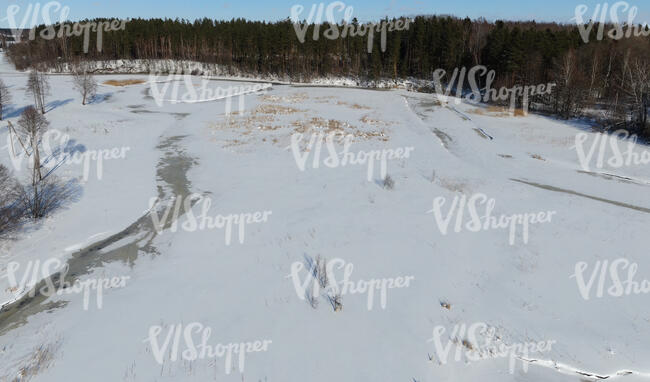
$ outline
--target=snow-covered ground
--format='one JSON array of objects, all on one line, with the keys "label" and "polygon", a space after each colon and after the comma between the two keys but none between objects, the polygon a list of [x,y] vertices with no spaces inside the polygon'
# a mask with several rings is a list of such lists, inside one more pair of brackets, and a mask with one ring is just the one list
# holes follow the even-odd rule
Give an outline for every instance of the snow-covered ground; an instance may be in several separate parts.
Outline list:
[{"label": "snow-covered ground", "polygon": [[[93,169],[85,181],[83,165],[61,165],[53,173],[62,179],[76,181],[74,198],[42,222],[28,226],[12,240],[3,241],[0,275],[7,276],[7,265],[17,261],[19,276],[30,261],[67,260],[72,275],[80,280],[125,277],[125,285],[104,290],[100,310],[95,290],[84,304],[84,293],[26,297],[0,311],[0,380],[66,381],[70,380],[113,381],[578,381],[609,377],[631,382],[650,377],[650,309],[647,294],[609,295],[610,273],[603,273],[605,296],[596,298],[600,275],[597,270],[589,301],[583,298],[575,275],[578,262],[586,262],[585,283],[589,281],[597,261],[623,259],[639,264],[635,280],[650,279],[648,189],[650,174],[648,165],[596,168],[595,159],[588,170],[582,167],[575,147],[577,134],[587,134],[586,151],[598,136],[586,126],[540,116],[512,117],[490,108],[460,103],[441,104],[432,95],[396,90],[385,91],[279,85],[227,101],[156,105],[147,75],[97,75],[98,81],[140,79],[143,83],[120,87],[100,85],[96,102],[83,106],[69,76],[52,76],[47,112],[50,128],[69,135],[78,151],[129,147],[124,158],[104,161],[101,180]],[[291,272],[319,257],[353,265],[350,281],[403,278],[401,287],[387,289],[383,304],[380,292],[342,294],[342,309],[335,311],[323,290],[313,303],[301,299],[294,284],[304,282],[305,269],[297,282]],[[472,219],[468,211],[456,233],[457,214],[447,212],[461,196],[494,198],[492,216],[545,212],[550,221],[530,224],[526,238],[520,224],[511,238],[508,228],[472,231],[464,225]],[[474,345],[467,331],[457,332],[447,360],[443,354],[455,326],[483,323],[496,329],[494,342],[510,345],[543,341],[551,343],[548,350],[517,356],[513,368],[507,356],[470,361],[463,354]],[[303,152],[314,132],[353,134],[348,153],[390,150],[410,153],[385,162],[395,187],[385,187],[379,161],[370,173],[367,164],[332,166],[327,145]],[[182,359],[186,344],[182,331],[177,355],[169,344],[158,363],[158,349],[192,322],[212,328],[206,343],[224,353],[216,358]],[[176,195],[183,199],[193,193],[191,211],[157,233],[149,214],[151,198],[160,198],[164,207]],[[30,100],[24,93],[26,77],[3,62],[0,74],[14,97],[7,119],[14,123]],[[266,219],[239,226],[192,229],[191,216],[199,216],[210,199],[209,217],[258,213]],[[27,159],[15,168],[7,146],[0,154],[0,161],[22,179],[27,177]],[[9,302],[21,296],[6,277],[1,278],[0,300]],[[233,349],[230,360],[221,345],[251,342],[243,363]],[[216,87],[238,86],[237,81],[210,81]],[[6,122],[0,122],[0,142],[7,142]],[[195,329],[192,339],[200,343],[201,334]],[[450,218],[447,234],[440,228]],[[649,148],[635,144],[638,153]],[[339,281],[345,271],[335,269]],[[482,216],[486,205],[477,203]]]}]

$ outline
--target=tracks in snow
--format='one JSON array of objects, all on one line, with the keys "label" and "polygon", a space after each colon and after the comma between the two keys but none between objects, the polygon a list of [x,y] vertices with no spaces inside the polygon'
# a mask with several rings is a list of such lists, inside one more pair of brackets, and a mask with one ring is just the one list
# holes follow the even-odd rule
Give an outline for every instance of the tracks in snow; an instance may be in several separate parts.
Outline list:
[{"label": "tracks in snow", "polygon": [[602,374],[584,371],[569,365],[550,360],[528,359],[521,357],[517,357],[520,361],[530,363],[528,364],[536,365],[555,370],[562,374],[584,377],[593,379],[594,381],[603,380],[608,380],[631,375],[637,376],[650,379],[650,373],[627,370],[622,370],[609,374]]}]

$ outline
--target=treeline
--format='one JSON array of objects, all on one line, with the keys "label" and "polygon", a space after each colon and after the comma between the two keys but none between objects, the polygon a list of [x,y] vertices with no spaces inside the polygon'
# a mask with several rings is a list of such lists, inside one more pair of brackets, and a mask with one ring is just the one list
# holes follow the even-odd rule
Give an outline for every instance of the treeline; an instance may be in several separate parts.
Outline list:
[{"label": "treeline", "polygon": [[[445,69],[448,73],[457,68],[483,65],[496,71],[495,87],[548,83],[553,81],[557,84],[551,96],[533,99],[533,107],[568,118],[582,114],[585,110],[598,109],[605,124],[621,124],[638,133],[650,136],[647,121],[650,63],[650,37],[634,37],[617,40],[596,38],[597,26],[592,29],[589,43],[584,42],[576,25],[547,23],[474,20],[443,16],[417,16],[409,24],[408,29],[388,32],[385,49],[381,49],[381,33],[374,32],[372,52],[368,54],[368,34],[332,39],[325,38],[324,31],[334,26],[327,23],[320,25],[318,39],[313,39],[314,24],[307,25],[304,43],[300,42],[293,23],[287,20],[272,23],[234,19],[230,21],[198,20],[194,22],[165,19],[135,19],[128,22],[125,29],[103,33],[102,51],[95,49],[97,33],[88,33],[90,50],[84,54],[84,36],[63,37],[50,40],[40,38],[12,46],[8,53],[18,68],[25,68],[36,63],[54,64],[80,60],[146,59],[179,59],[218,64],[233,72],[244,72],[303,80],[314,77],[341,76],[365,79],[384,79],[413,78],[430,80],[435,69]],[[98,22],[111,20],[97,19],[80,22]],[[359,23],[354,19],[352,24],[358,28]],[[45,26],[37,27],[37,35]]]},{"label": "treeline", "polygon": [[[429,78],[437,67],[450,70],[456,67],[477,65],[483,63],[513,72],[526,72],[526,58],[538,53],[547,64],[568,48],[579,46],[580,38],[576,28],[564,28],[554,24],[521,24],[489,23],[484,20],[475,21],[450,17],[420,16],[411,21],[407,30],[388,32],[385,51],[381,50],[379,33],[374,33],[372,53],[368,53],[368,34],[330,40],[323,33],[332,26],[326,23],[320,26],[319,40],[313,40],[314,24],[308,25],[304,43],[300,43],[293,23],[288,20],[272,23],[236,19],[230,21],[198,20],[192,23],[184,20],[134,19],[127,23],[124,30],[103,33],[103,48],[101,52],[95,50],[97,34],[90,32],[89,53],[84,53],[84,36],[63,37],[52,40],[37,38],[27,44],[13,46],[12,55],[17,66],[23,68],[34,62],[62,60],[69,61],[80,56],[93,60],[130,59],[180,59],[219,64],[254,73],[273,74],[296,76],[318,76],[335,75],[371,78],[392,78],[403,77]],[[97,23],[109,21],[104,19],[80,21]],[[39,26],[36,33],[37,37],[46,26]],[[358,22],[354,19],[352,24],[358,26]],[[386,19],[382,22],[397,21]]]}]

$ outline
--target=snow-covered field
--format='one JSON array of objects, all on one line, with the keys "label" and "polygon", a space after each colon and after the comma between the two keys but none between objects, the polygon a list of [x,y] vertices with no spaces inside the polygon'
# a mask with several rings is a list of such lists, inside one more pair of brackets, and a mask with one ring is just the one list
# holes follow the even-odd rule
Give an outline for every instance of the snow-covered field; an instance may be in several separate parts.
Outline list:
[{"label": "snow-covered field", "polygon": [[[596,167],[596,160],[585,170],[575,147],[578,134],[587,134],[586,153],[597,136],[586,124],[564,122],[541,116],[511,117],[495,109],[460,103],[441,104],[434,96],[401,90],[372,90],[275,85],[265,91],[211,102],[157,104],[152,95],[147,75],[102,75],[96,101],[83,107],[69,76],[53,75],[46,114],[51,130],[69,135],[68,153],[129,148],[121,158],[104,160],[101,179],[93,161],[86,180],[83,164],[62,164],[52,172],[61,179],[74,182],[73,197],[44,221],[26,226],[15,238],[2,242],[0,302],[8,302],[0,314],[0,380],[41,381],[420,381],[573,381],[603,379],[642,380],[650,378],[650,294],[608,292],[616,272],[600,272],[597,261],[624,259],[638,265],[635,281],[649,279],[650,168],[646,165]],[[19,263],[16,275],[21,278],[28,266],[54,259],[68,262],[70,278],[85,280],[118,277],[125,281],[121,286],[97,291],[30,297],[12,284],[8,266]],[[319,258],[330,260],[339,283],[347,269],[349,279],[363,290],[363,280],[386,288],[342,293],[339,306],[323,290],[311,301],[300,294],[309,264]],[[539,221],[493,229],[472,230],[469,208],[459,215],[452,205],[475,203],[479,217],[486,214],[487,199],[493,199],[491,216],[535,214]],[[6,116],[14,123],[30,100],[24,93],[27,76],[2,63],[0,74],[15,99]],[[548,342],[544,350],[478,359],[466,355],[491,339],[493,346]],[[395,186],[386,188],[379,161],[343,165],[330,158],[332,148],[344,159],[342,134],[352,134],[347,151],[357,159],[387,150],[386,169]],[[7,145],[0,153],[0,161],[22,180],[28,178],[27,158],[16,167]],[[199,343],[209,326],[208,352],[192,354],[186,336]],[[318,134],[337,133],[333,142],[304,151]],[[162,219],[167,204],[172,208],[158,233],[150,212]],[[106,80],[143,80],[130,86],[103,85]],[[7,144],[8,130],[0,121],[0,146]],[[238,86],[236,81],[210,81],[213,87]],[[472,335],[470,328],[493,328],[494,333]],[[215,224],[200,225],[203,208]],[[587,263],[584,273],[574,276],[579,262]],[[627,280],[628,269],[619,264],[618,275]],[[588,301],[582,293],[593,277]],[[184,202],[174,214],[174,196]],[[247,343],[245,357],[238,351],[240,343]],[[638,154],[650,148],[633,144]],[[152,209],[151,198],[161,199]]]}]

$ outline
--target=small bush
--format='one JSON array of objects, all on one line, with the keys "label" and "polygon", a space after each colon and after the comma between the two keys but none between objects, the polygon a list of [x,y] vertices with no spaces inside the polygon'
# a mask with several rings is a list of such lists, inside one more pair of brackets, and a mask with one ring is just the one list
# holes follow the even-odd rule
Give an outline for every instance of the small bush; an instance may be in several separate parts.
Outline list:
[{"label": "small bush", "polygon": [[342,302],[342,296],[340,292],[338,292],[333,295],[328,295],[328,299],[334,311],[337,312],[341,311],[343,307]]},{"label": "small bush", "polygon": [[395,184],[394,180],[389,176],[391,175],[387,175],[383,182],[383,185],[384,189],[391,190],[393,190],[395,185]]},{"label": "small bush", "polygon": [[42,180],[23,187],[20,194],[20,200],[27,215],[34,219],[42,218],[59,208],[66,202],[73,198],[78,191],[78,185],[73,181],[64,184],[52,175],[50,175]]},{"label": "small bush", "polygon": [[316,268],[315,270],[318,281],[321,288],[326,289],[329,283],[327,272],[327,260],[322,258],[319,254],[316,259]]},{"label": "small bush", "polygon": [[314,309],[317,309],[319,304],[317,296],[314,296],[313,290],[314,289],[310,288],[309,289],[305,291],[305,297],[310,306]]}]

